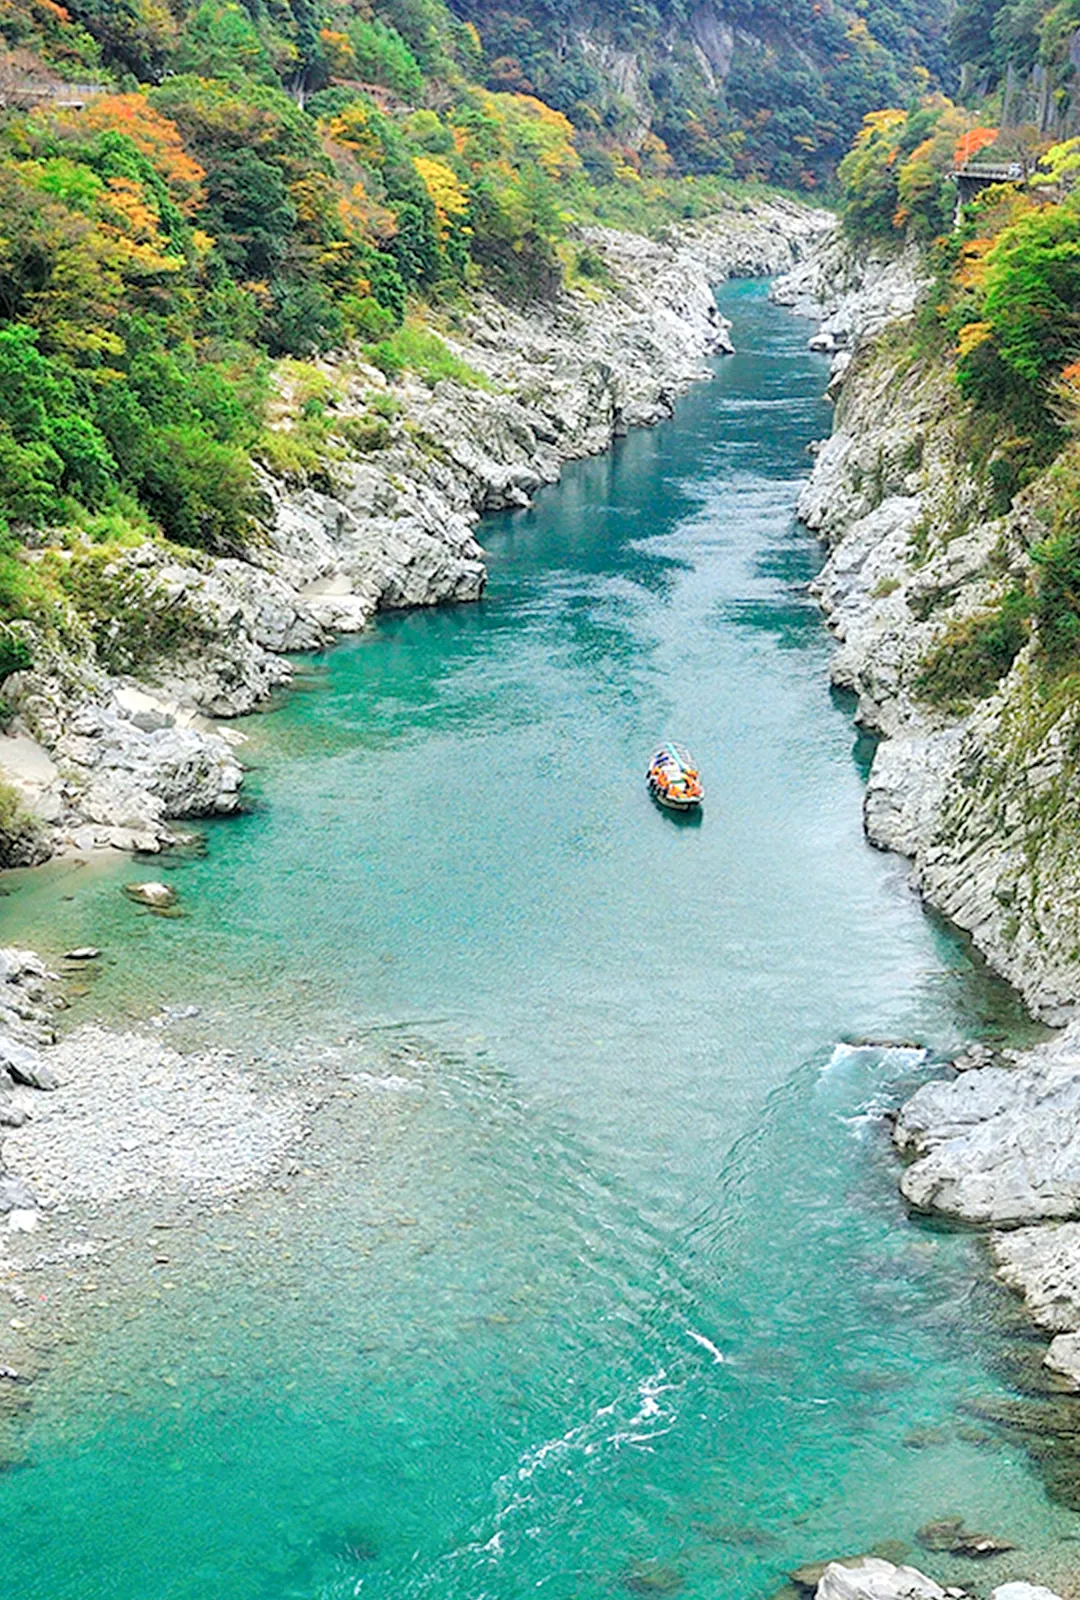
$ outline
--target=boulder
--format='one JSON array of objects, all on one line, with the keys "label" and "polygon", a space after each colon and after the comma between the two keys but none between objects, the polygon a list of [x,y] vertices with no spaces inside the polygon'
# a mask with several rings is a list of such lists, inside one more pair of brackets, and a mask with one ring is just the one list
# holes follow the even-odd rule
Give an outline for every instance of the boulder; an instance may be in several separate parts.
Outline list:
[{"label": "boulder", "polygon": [[174,890],[161,882],[151,881],[147,882],[126,884],[123,889],[126,895],[135,902],[155,910],[169,909],[175,905],[177,897]]},{"label": "boulder", "polygon": [[1073,1391],[1080,1391],[1080,1333],[1061,1333],[1053,1339],[1044,1358],[1045,1366],[1064,1380]]},{"label": "boulder", "polygon": [[1054,1225],[1032,1226],[993,1235],[991,1246],[998,1274],[1007,1285],[1023,1296],[1027,1310],[1038,1325],[1054,1333],[1080,1331],[1080,1223],[1068,1222]]},{"label": "boulder", "polygon": [[0,1215],[15,1211],[36,1210],[38,1203],[32,1191],[22,1179],[8,1175],[0,1177]]},{"label": "boulder", "polygon": [[59,1081],[53,1069],[45,1063],[37,1049],[0,1035],[0,1064],[15,1082],[43,1091],[55,1090],[59,1085]]},{"label": "boulder", "polygon": [[952,1060],[952,1065],[958,1073],[983,1069],[998,1064],[998,1053],[991,1048],[980,1043],[972,1042]]},{"label": "boulder", "polygon": [[965,1072],[955,1079],[931,1081],[923,1085],[902,1107],[894,1129],[894,1141],[903,1153],[922,1156],[941,1144],[963,1136],[1015,1104],[1021,1092],[1022,1084],[1009,1069],[988,1067]]},{"label": "boulder", "polygon": [[49,975],[43,960],[34,952],[14,947],[1,947],[0,952],[0,983],[9,984],[17,983],[27,977],[44,979]]},{"label": "boulder", "polygon": [[827,1567],[816,1589],[816,1600],[946,1600],[946,1591],[931,1579],[912,1567],[895,1565],[882,1559],[869,1556],[854,1564],[831,1563]]},{"label": "boulder", "polygon": [[1080,1216],[1080,1032],[1074,1027],[1053,1041],[1021,1056],[1013,1068],[987,1067],[966,1072],[951,1081],[925,1084],[901,1110],[894,1135],[899,1146],[917,1158],[904,1174],[900,1185],[906,1198],[920,1210],[935,1211],[971,1222],[1010,1225]]}]

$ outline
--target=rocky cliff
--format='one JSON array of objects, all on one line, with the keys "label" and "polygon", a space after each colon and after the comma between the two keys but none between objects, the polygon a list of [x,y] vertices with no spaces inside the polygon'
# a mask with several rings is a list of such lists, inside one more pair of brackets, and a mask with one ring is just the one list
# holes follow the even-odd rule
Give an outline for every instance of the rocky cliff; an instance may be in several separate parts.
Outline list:
[{"label": "rocky cliff", "polygon": [[963,650],[973,622],[999,615],[1002,596],[1029,588],[1032,547],[1045,531],[1055,483],[1051,472],[1033,483],[997,516],[984,479],[971,468],[965,413],[951,371],[911,337],[910,317],[922,290],[917,257],[858,262],[833,238],[777,286],[777,297],[823,322],[815,341],[834,353],[834,434],[819,446],[799,511],[830,549],[815,589],[839,643],[832,667],[834,682],[856,694],[859,723],[880,735],[865,795],[865,824],[871,842],[911,857],[914,881],[926,899],[967,931],[992,965],[1019,989],[1036,1015],[1069,1025],[1051,1041],[1027,1052],[973,1046],[921,1087],[897,1114],[893,1141],[905,1159],[901,1192],[915,1210],[988,1230],[992,1263],[1049,1342],[1032,1360],[1030,1343],[1022,1346],[1023,1396],[978,1411],[1032,1456],[1056,1500],[1080,1508],[1071,1396],[1080,1390],[1080,863],[1075,775],[1080,747],[1080,699],[1072,677],[1047,674],[1035,634],[968,698],[930,694],[929,666]]},{"label": "rocky cliff", "polygon": [[920,355],[896,313],[909,314],[920,293],[917,258],[855,264],[834,241],[816,260],[779,285],[778,295],[809,314],[826,314],[821,342],[835,351],[837,407],[833,435],[821,444],[799,504],[800,515],[826,542],[831,553],[814,587],[840,645],[832,666],[834,682],[858,695],[858,722],[880,736],[864,803],[870,841],[912,857],[914,881],[925,898],[970,934],[991,965],[1019,989],[1034,1012],[1048,1021],[1066,1022],[1080,999],[1080,823],[1074,778],[1080,745],[1080,707],[1068,680],[1052,684],[1037,668],[1034,639],[1018,652],[1008,672],[967,698],[941,700],[928,691],[927,664],[962,643],[1008,591],[1025,586],[1053,482],[1043,477],[1018,497],[1005,515],[995,515],[984,479],[973,474],[963,436],[964,410],[950,373],[939,361]]},{"label": "rocky cliff", "polygon": [[235,810],[242,777],[235,736],[212,721],[248,713],[291,676],[285,654],[321,647],[337,632],[362,629],[378,609],[474,600],[483,592],[487,568],[473,529],[485,511],[525,504],[569,459],[601,451],[622,431],[669,416],[677,393],[707,373],[704,358],[732,347],[710,285],[729,275],[782,270],[828,225],[828,214],[778,198],[739,202],[661,242],[610,230],[593,229],[580,241],[603,262],[603,282],[520,312],[482,294],[445,334],[480,382],[439,381],[432,387],[407,376],[393,383],[362,362],[345,360],[331,372],[341,392],[335,423],[344,430],[384,390],[388,422],[376,448],[328,461],[316,487],[266,478],[268,516],[264,540],[245,560],[213,560],[154,543],[125,552],[101,576],[105,592],[154,615],[181,618],[177,646],[127,675],[109,675],[91,648],[36,651],[34,670],[8,677],[3,691],[16,716],[12,735],[0,739],[0,769],[49,830],[33,853],[71,846],[155,849],[171,838],[170,819]]}]

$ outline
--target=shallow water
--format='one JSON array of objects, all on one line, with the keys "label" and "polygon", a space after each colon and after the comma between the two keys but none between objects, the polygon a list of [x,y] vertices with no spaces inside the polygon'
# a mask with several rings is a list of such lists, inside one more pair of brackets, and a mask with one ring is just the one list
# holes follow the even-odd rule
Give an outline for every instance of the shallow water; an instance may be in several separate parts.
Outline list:
[{"label": "shallow water", "polygon": [[[748,284],[724,291],[742,351],[681,402],[676,420],[569,470],[532,510],[486,524],[493,580],[481,606],[395,617],[303,668],[300,689],[274,714],[248,721],[255,809],[208,832],[208,851],[172,865],[185,918],[144,917],[118,892],[131,864],[61,865],[9,881],[0,935],[56,952],[91,941],[108,952],[85,1006],[117,1015],[195,1002],[203,1012],[186,1030],[291,1060],[326,1043],[381,1081],[358,1080],[380,1104],[380,1137],[332,1145],[300,1198],[265,1197],[240,1270],[225,1217],[205,1223],[192,1270],[128,1329],[79,1359],[123,1378],[72,1414],[44,1402],[28,1426],[26,1469],[0,1476],[0,1594],[54,1600],[282,1600],[353,1595],[474,1600],[669,1592],[717,1600],[769,1594],[792,1563],[913,1535],[920,1522],[955,1511],[1025,1547],[1009,1571],[1067,1573],[1079,1519],[1050,1506],[1022,1456],[965,1428],[957,1404],[1001,1389],[988,1367],[997,1303],[978,1283],[979,1244],[905,1221],[880,1112],[928,1068],[918,1051],[844,1045],[865,1035],[947,1048],[1019,1027],[1014,1002],[917,906],[899,861],[868,850],[859,825],[865,750],[825,686],[830,642],[805,588],[821,557],[792,514],[808,440],[828,430],[824,360],[805,351],[806,329]],[[649,751],[668,735],[695,751],[709,792],[700,826],[658,812],[641,783]]]}]

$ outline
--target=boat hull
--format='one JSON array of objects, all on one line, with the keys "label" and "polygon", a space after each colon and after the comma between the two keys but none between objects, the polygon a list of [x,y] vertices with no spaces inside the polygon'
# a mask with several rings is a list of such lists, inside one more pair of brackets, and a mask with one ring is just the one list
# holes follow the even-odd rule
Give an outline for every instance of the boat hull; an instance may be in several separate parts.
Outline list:
[{"label": "boat hull", "polygon": [[666,809],[683,813],[692,812],[700,810],[703,803],[703,796],[685,799],[669,796],[656,785],[651,782],[648,786],[650,795],[656,803]]}]

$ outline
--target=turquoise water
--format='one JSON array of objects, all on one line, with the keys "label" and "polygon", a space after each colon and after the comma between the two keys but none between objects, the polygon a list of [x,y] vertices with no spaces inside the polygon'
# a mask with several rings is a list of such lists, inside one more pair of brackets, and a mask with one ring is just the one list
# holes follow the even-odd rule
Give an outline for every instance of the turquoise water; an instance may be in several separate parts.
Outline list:
[{"label": "turquoise water", "polygon": [[[821,556],[792,516],[808,440],[828,430],[824,362],[804,349],[805,329],[750,284],[724,292],[742,351],[681,402],[675,421],[570,469],[533,509],[485,525],[493,579],[482,605],[395,617],[303,668],[298,693],[248,726],[254,808],[170,868],[186,917],[144,917],[118,892],[131,864],[50,867],[0,901],[0,936],[57,951],[90,941],[107,949],[88,1010],[144,1014],[160,1003],[201,1006],[185,1037],[216,1037],[289,1073],[327,1055],[372,1108],[362,1134],[342,1119],[289,1187],[196,1226],[170,1288],[81,1349],[77,1405],[46,1396],[26,1428],[26,1468],[0,1476],[0,1594],[31,1600],[332,1600],[349,1595],[475,1600],[678,1592],[693,1600],[768,1595],[793,1563],[899,1538],[952,1511],[1017,1540],[1016,1573],[1069,1571],[1078,1519],[1049,1505],[1023,1458],[965,1427],[957,1404],[1001,1389],[986,1363],[996,1315],[975,1241],[906,1222],[880,1112],[927,1069],[916,1051],[844,1044],[868,1035],[945,1049],[1016,1025],[1013,1003],[917,905],[900,862],[867,849],[859,825],[865,752],[826,686],[830,642],[804,589]],[[655,810],[641,780],[651,747],[668,735],[690,745],[707,781],[707,811],[696,827]]]}]

